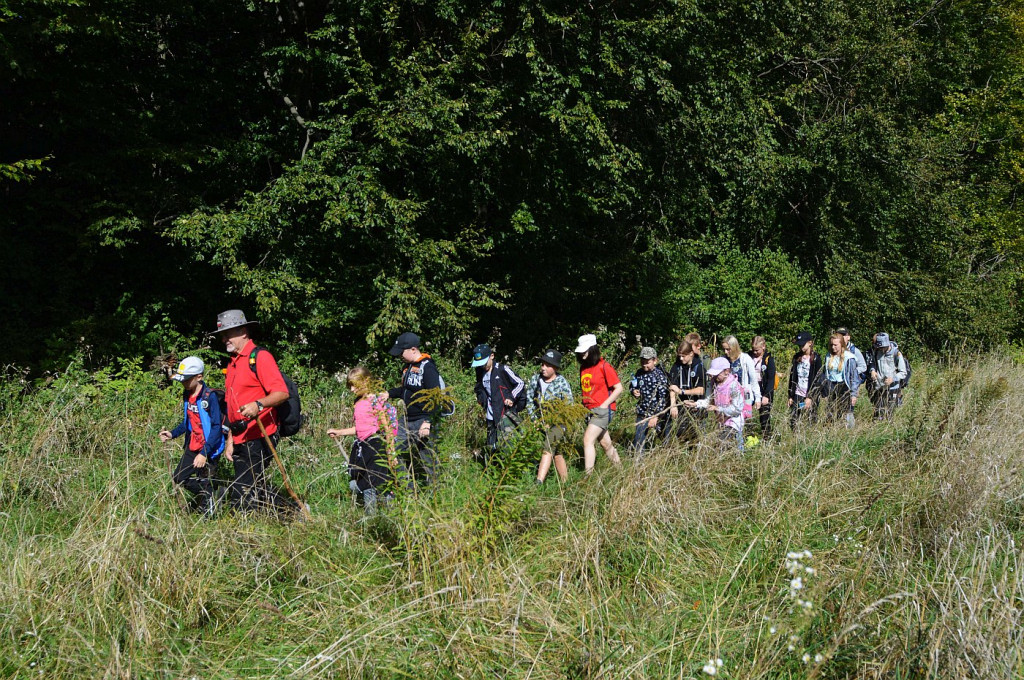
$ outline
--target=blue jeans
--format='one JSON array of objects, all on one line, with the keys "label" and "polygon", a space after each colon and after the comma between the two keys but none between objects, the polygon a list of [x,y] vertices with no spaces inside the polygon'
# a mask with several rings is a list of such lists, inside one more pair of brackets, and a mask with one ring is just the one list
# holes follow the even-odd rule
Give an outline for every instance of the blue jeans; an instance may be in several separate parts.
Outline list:
[{"label": "blue jeans", "polygon": [[653,444],[657,435],[662,432],[664,424],[660,419],[653,428],[649,426],[649,418],[638,421],[636,425],[635,433],[632,445],[637,458],[641,458],[645,454],[645,449]]}]

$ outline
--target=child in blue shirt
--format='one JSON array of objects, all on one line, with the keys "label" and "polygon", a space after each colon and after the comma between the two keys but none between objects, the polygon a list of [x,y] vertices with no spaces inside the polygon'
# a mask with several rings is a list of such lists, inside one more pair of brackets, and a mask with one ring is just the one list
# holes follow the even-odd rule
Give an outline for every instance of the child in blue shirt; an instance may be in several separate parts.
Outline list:
[{"label": "child in blue shirt", "polygon": [[210,516],[214,510],[212,482],[217,460],[226,447],[219,401],[214,391],[203,383],[204,363],[197,357],[187,357],[180,364],[172,379],[183,384],[183,420],[173,431],[163,430],[158,435],[163,443],[186,434],[183,454],[173,475],[173,483],[184,488],[193,494],[192,509]]}]

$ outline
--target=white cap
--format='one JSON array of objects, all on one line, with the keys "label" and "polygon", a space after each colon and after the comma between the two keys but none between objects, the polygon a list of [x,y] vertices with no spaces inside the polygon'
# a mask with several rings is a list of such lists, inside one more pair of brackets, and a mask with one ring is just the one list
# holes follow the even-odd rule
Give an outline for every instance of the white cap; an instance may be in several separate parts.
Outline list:
[{"label": "white cap", "polygon": [[171,378],[176,381],[181,382],[190,377],[205,373],[205,366],[203,361],[199,357],[191,356],[182,360],[178,366],[176,372]]},{"label": "white cap", "polygon": [[597,337],[593,334],[585,334],[587,335],[580,336],[578,340],[578,345],[574,352],[581,353],[585,352],[597,344]]}]

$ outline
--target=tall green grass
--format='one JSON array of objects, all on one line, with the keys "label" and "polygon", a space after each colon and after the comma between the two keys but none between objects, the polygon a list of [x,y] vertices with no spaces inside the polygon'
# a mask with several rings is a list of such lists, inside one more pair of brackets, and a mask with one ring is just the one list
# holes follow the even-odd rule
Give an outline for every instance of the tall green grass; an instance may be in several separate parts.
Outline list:
[{"label": "tall green grass", "polygon": [[[468,376],[446,371],[463,404],[442,433],[443,480],[432,492],[402,498],[379,517],[366,521],[346,493],[345,454],[322,433],[352,413],[342,385],[326,376],[303,386],[311,427],[280,447],[295,485],[311,504],[315,520],[307,523],[225,513],[208,522],[184,512],[169,480],[181,443],[160,445],[155,434],[180,416],[179,393],[133,367],[91,375],[73,368],[43,389],[28,390],[12,375],[0,387],[0,668],[3,677],[215,678],[230,677],[383,677],[702,678],[707,661],[722,658],[719,677],[995,678],[1024,676],[1020,619],[1024,594],[1020,548],[1024,414],[1024,369],[993,358],[962,366],[919,366],[906,404],[892,423],[873,423],[862,406],[856,430],[812,428],[793,436],[780,418],[780,441],[736,455],[705,442],[691,448],[660,446],[639,465],[627,457],[621,471],[599,462],[597,474],[535,488],[524,464],[484,474],[469,452],[483,440]],[[792,589],[785,555],[802,551],[801,589]],[[513,459],[535,456],[535,440],[518,443]],[[627,407],[616,432],[625,451]]]}]

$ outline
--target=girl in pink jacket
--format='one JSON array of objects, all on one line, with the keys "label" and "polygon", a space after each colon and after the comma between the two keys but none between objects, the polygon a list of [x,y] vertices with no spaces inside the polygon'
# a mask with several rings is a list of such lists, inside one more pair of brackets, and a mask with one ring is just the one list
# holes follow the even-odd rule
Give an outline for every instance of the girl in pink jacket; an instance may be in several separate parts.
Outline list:
[{"label": "girl in pink jacket", "polygon": [[743,451],[743,429],[744,419],[743,412],[745,396],[743,388],[735,375],[730,371],[730,361],[722,356],[713,360],[707,371],[707,377],[713,381],[713,392],[710,398],[684,403],[689,408],[705,409],[715,414],[721,427],[721,438],[727,442],[735,442],[739,449]]}]

